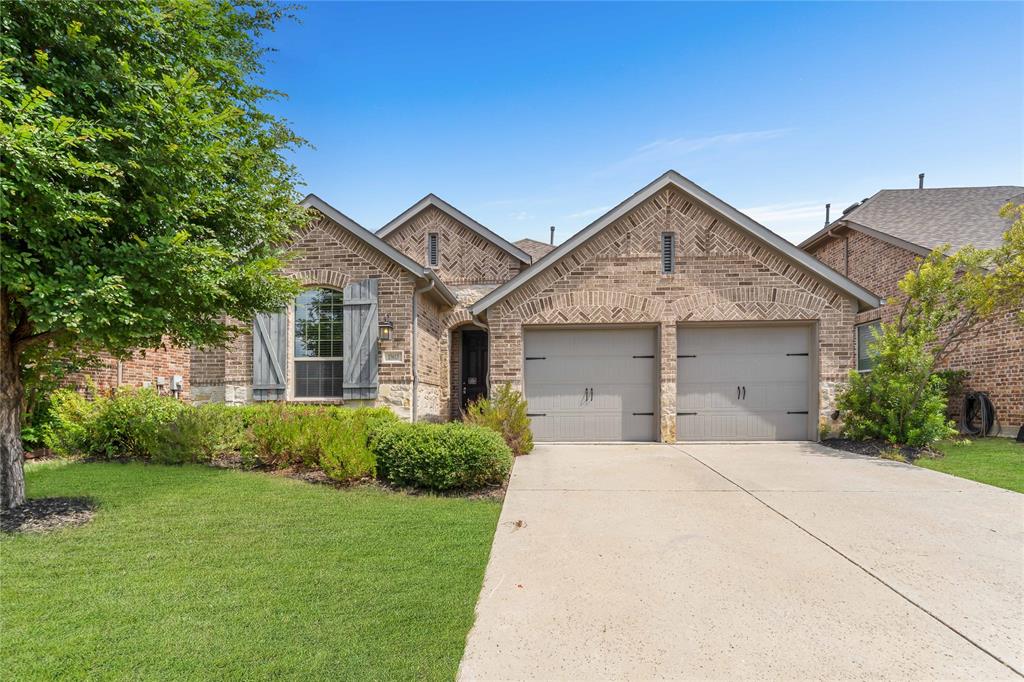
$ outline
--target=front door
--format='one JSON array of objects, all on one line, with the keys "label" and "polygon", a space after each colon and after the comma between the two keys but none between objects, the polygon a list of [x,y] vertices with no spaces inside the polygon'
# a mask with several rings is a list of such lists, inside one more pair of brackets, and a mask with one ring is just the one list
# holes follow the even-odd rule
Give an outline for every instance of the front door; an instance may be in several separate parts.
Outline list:
[{"label": "front door", "polygon": [[480,397],[487,397],[488,334],[481,330],[463,330],[462,335],[462,400],[461,405],[463,410],[467,409],[468,404]]}]

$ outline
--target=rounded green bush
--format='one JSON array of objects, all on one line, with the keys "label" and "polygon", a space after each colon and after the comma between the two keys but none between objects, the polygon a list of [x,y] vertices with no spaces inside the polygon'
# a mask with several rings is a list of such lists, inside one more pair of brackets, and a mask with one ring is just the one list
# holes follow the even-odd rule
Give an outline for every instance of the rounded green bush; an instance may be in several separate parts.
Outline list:
[{"label": "rounded green bush", "polygon": [[440,491],[447,490],[472,490],[502,483],[508,475],[513,459],[511,450],[498,433],[488,428],[455,422],[443,424],[393,422],[377,427],[371,436],[371,448],[376,456],[378,477],[395,486],[408,486]]}]

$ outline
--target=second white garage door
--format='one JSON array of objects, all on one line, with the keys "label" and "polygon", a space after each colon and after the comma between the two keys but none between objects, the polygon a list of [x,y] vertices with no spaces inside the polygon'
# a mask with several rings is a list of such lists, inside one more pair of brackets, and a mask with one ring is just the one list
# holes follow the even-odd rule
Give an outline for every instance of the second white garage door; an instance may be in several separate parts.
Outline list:
[{"label": "second white garage door", "polygon": [[657,369],[655,333],[653,329],[539,329],[525,331],[525,390],[534,438],[539,441],[651,441],[656,439],[656,399],[655,392]]},{"label": "second white garage door", "polygon": [[678,331],[677,378],[677,439],[681,441],[696,440],[804,440],[810,438],[810,413],[812,369],[811,329],[805,326],[693,327],[682,326]]}]

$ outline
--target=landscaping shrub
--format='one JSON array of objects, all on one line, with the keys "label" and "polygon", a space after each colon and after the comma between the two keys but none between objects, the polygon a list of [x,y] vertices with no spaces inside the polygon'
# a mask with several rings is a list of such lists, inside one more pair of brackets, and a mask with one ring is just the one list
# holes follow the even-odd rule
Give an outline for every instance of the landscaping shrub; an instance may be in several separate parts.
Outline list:
[{"label": "landscaping shrub", "polygon": [[931,337],[899,331],[895,325],[882,324],[883,332],[869,347],[876,357],[872,371],[865,373],[851,372],[849,385],[838,395],[837,406],[844,418],[844,435],[859,440],[880,438],[894,444],[922,447],[957,433],[946,414],[947,398],[945,379],[933,372],[934,358],[929,346]]},{"label": "landscaping shrub", "polygon": [[72,391],[60,390],[51,399],[52,422],[48,426],[48,433],[44,439],[48,447],[63,455],[81,455],[109,459],[151,459],[159,437],[164,427],[176,420],[181,413],[190,408],[179,400],[159,396],[155,391],[149,389],[121,388],[107,396],[101,395],[90,401]]},{"label": "landscaping shrub", "polygon": [[378,426],[398,420],[388,408],[361,408],[353,409],[328,406],[313,406],[269,404],[243,408],[247,427],[244,457],[259,465],[274,468],[297,466],[308,468],[320,467],[331,479],[346,481],[375,475],[376,460],[368,446],[370,432]]},{"label": "landscaping shrub", "polygon": [[148,449],[153,461],[168,464],[191,462],[207,462],[239,452],[244,442],[243,409],[222,404],[209,404],[181,410],[175,419],[160,426],[151,437]]},{"label": "landscaping shrub", "polygon": [[515,456],[529,453],[533,448],[533,441],[529,418],[527,414],[527,404],[521,393],[515,390],[508,384],[502,384],[491,398],[482,398],[470,404],[465,415],[465,422],[491,428],[500,434]]},{"label": "landscaping shrub", "polygon": [[378,476],[393,485],[418,487],[434,490],[471,490],[502,483],[509,473],[513,458],[512,452],[499,434],[491,429],[471,424],[459,423],[438,424],[397,422],[377,427],[371,436],[371,448],[376,456]]}]

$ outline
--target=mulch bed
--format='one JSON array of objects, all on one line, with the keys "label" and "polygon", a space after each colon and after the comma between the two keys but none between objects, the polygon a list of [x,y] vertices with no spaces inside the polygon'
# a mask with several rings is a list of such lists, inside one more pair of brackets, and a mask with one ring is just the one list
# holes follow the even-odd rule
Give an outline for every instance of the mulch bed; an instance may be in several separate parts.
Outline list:
[{"label": "mulch bed", "polygon": [[928,448],[909,446],[895,446],[881,439],[861,441],[839,438],[829,438],[821,441],[822,444],[834,449],[866,455],[878,457],[885,453],[890,453],[896,450],[908,461],[913,461],[922,457],[934,457],[938,454]]},{"label": "mulch bed", "polygon": [[17,533],[21,532],[44,533],[68,527],[83,525],[91,520],[95,512],[95,505],[89,498],[73,497],[29,498],[25,503],[13,509],[3,511],[0,515],[0,531],[7,533]]}]

